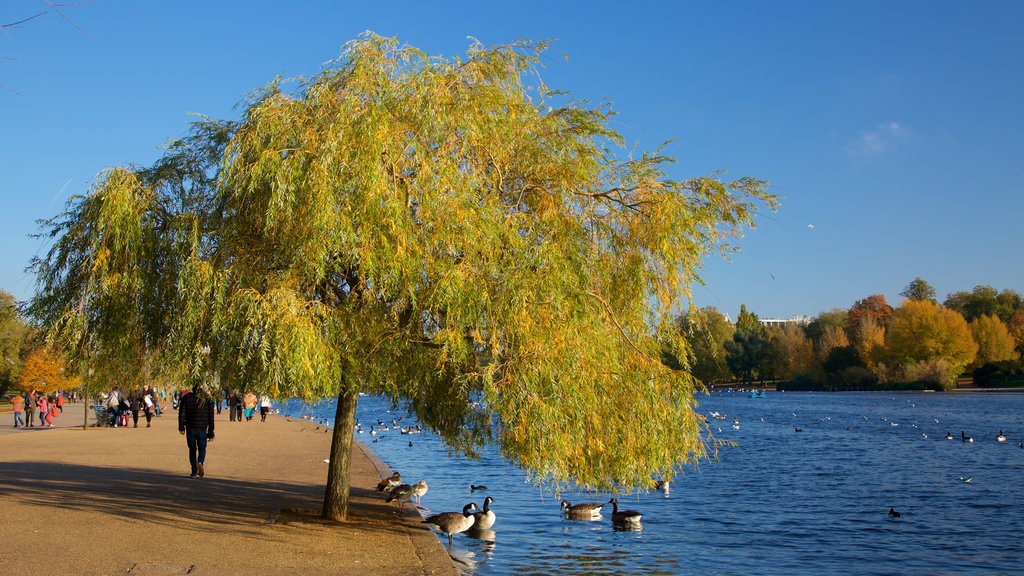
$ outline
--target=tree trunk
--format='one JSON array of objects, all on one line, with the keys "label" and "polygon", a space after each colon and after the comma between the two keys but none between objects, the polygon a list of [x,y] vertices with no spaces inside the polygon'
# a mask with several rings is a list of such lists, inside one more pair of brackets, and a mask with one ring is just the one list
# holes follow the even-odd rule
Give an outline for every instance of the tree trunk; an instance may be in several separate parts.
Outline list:
[{"label": "tree trunk", "polygon": [[89,403],[88,395],[83,389],[82,394],[82,398],[84,406],[83,430],[88,430],[90,404]]},{"label": "tree trunk", "polygon": [[343,390],[339,392],[328,469],[327,482],[321,517],[341,521],[347,518],[350,482],[350,471],[354,425],[358,392],[346,390],[344,385]]}]

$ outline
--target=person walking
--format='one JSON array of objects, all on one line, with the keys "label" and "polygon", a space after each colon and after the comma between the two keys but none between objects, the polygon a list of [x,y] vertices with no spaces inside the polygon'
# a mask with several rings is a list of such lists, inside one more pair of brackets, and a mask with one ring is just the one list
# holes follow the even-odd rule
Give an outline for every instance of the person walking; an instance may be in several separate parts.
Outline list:
[{"label": "person walking", "polygon": [[64,396],[59,390],[56,396],[55,402],[58,412],[63,413],[63,408],[65,401]]},{"label": "person walking", "polygon": [[146,420],[146,427],[151,427],[151,421],[155,411],[156,404],[153,398],[153,394],[151,389],[146,389],[143,398],[144,411]]},{"label": "person walking", "polygon": [[143,400],[144,390],[141,388],[131,391],[129,397],[129,408],[131,412],[133,423],[133,427],[137,428],[138,426],[139,414],[143,407]]},{"label": "person walking", "polygon": [[121,411],[121,394],[118,387],[115,386],[108,396],[106,402],[107,409],[112,419],[112,427],[119,427],[119,419]]},{"label": "person walking", "polygon": [[25,399],[21,395],[16,393],[10,400],[13,407],[14,415],[14,428],[23,427],[25,426],[23,418]]},{"label": "person walking", "polygon": [[41,427],[53,427],[52,418],[49,413],[49,402],[44,394],[39,394],[37,401],[37,405],[38,415]]},{"label": "person walking", "polygon": [[265,422],[267,414],[268,414],[271,408],[271,401],[269,397],[265,395],[261,395],[259,399],[259,407],[261,418],[261,422]]},{"label": "person walking", "polygon": [[245,420],[247,421],[251,421],[253,417],[257,403],[257,397],[252,392],[247,390],[244,395],[243,399]]},{"label": "person walking", "polygon": [[214,411],[214,399],[204,396],[201,392],[186,390],[179,399],[178,414],[178,425],[180,434],[185,435],[189,451],[189,460],[191,467],[191,478],[203,477],[205,473],[204,467],[207,447],[207,443],[213,441],[215,424]]},{"label": "person walking", "polygon": [[25,399],[25,418],[26,420],[25,427],[34,427],[34,419],[36,408],[36,393],[35,389],[31,389]]}]

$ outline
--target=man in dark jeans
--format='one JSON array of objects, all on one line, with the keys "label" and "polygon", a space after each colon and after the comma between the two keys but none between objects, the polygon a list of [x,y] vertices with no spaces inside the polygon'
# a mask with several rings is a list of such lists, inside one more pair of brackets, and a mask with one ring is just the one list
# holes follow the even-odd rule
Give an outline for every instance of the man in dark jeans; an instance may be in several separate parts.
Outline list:
[{"label": "man in dark jeans", "polygon": [[203,477],[205,473],[204,466],[207,443],[214,441],[214,399],[206,397],[200,392],[186,390],[180,398],[178,407],[179,419],[178,425],[180,434],[185,435],[189,451],[189,458],[191,466],[191,478]]}]

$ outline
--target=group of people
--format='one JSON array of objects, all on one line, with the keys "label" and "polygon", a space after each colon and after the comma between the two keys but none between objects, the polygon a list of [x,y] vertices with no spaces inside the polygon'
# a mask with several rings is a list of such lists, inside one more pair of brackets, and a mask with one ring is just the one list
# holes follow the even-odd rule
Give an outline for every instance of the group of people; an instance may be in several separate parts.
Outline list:
[{"label": "group of people", "polygon": [[49,395],[39,393],[36,389],[32,389],[24,397],[17,393],[11,398],[14,414],[14,428],[31,428],[37,426],[36,419],[38,414],[38,427],[54,427],[53,420],[62,413],[65,400],[64,395],[59,391]]},{"label": "group of people", "polygon": [[[252,392],[247,390],[243,394],[236,390],[226,390],[223,397],[227,400],[230,420],[240,422],[244,419],[246,421],[251,421],[257,408],[259,409],[261,422],[265,422],[267,414],[269,413],[272,405],[269,397],[265,395],[258,397]],[[220,402],[217,402],[216,412],[220,414]]]},{"label": "group of people", "polygon": [[130,415],[133,427],[138,427],[140,413],[144,415],[146,422],[146,427],[150,427],[153,416],[161,414],[158,392],[149,384],[133,390],[126,394],[115,386],[105,399],[104,402],[112,427],[127,427]]}]

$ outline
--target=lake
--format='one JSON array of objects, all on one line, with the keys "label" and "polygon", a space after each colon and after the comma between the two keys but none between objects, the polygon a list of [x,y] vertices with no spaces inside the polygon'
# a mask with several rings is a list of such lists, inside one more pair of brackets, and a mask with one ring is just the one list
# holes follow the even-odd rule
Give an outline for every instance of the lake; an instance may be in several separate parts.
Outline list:
[{"label": "lake", "polygon": [[[526,482],[522,471],[505,463],[492,447],[476,462],[452,456],[433,434],[403,435],[397,430],[370,436],[370,424],[407,415],[377,397],[361,397],[357,415],[365,430],[358,436],[410,483],[425,478],[430,488],[423,500],[424,514],[460,510],[464,504],[491,496],[497,519],[492,534],[483,540],[457,535],[450,554],[464,572],[478,575],[689,574],[1024,574],[1024,448],[1024,394],[896,393],[770,393],[762,400],[739,393],[717,392],[700,398],[702,414],[717,412],[725,419],[708,418],[715,436],[738,444],[720,449],[718,460],[687,467],[667,491],[619,496],[620,505],[643,512],[642,531],[617,531],[611,526],[609,505],[600,521],[570,521],[561,516],[558,499]],[[293,402],[288,411],[333,418],[333,402],[310,406]],[[561,496],[576,502],[607,502],[610,494],[571,493]],[[470,492],[469,484],[486,484],[485,492]],[[974,443],[960,442],[961,430],[974,437]],[[890,506],[901,513],[901,518],[889,518]],[[994,439],[1001,429],[1008,441]],[[416,424],[410,417],[402,425]]]}]

